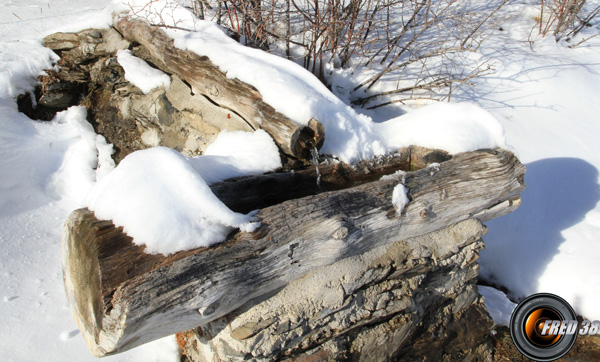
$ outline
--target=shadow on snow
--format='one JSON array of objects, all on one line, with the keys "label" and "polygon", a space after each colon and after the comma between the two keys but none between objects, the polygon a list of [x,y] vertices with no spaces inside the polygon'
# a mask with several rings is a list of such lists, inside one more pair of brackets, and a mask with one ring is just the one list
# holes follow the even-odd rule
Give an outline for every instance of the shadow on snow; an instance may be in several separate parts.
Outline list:
[{"label": "shadow on snow", "polygon": [[558,254],[560,246],[565,240],[561,232],[582,221],[590,210],[594,209],[600,198],[600,187],[598,183],[598,170],[591,164],[579,158],[547,158],[527,164],[526,182],[527,186],[522,195],[522,205],[513,213],[488,222],[489,232],[484,238],[486,249],[481,252],[481,279],[491,283],[508,287],[511,296],[517,299],[537,292],[539,279],[554,256]]}]

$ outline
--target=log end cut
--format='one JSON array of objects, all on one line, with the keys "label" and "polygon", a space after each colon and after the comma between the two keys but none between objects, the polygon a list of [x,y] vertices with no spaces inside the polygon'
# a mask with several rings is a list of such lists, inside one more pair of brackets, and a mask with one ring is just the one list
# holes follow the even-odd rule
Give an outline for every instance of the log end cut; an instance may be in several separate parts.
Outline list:
[{"label": "log end cut", "polygon": [[293,151],[292,154],[300,158],[309,160],[311,157],[311,150],[314,149],[318,150],[323,146],[325,139],[325,130],[323,125],[315,119],[311,119],[306,127],[299,128],[290,139],[290,147]]},{"label": "log end cut", "polygon": [[103,304],[101,292],[101,279],[99,259],[95,249],[91,247],[95,242],[95,234],[90,233],[88,229],[81,226],[86,220],[86,213],[82,210],[76,210],[70,214],[64,225],[62,247],[63,276],[65,288],[72,315],[92,353],[97,357],[104,356],[107,352],[97,345],[97,331],[102,330]]},{"label": "log end cut", "polygon": [[112,354],[123,341],[121,338],[123,325],[127,321],[119,316],[124,315],[122,310],[113,311],[122,307],[113,305],[113,295],[118,287],[128,280],[153,269],[167,258],[159,254],[148,254],[144,252],[145,247],[134,244],[133,239],[123,232],[123,228],[115,226],[111,221],[99,220],[92,211],[84,208],[73,211],[64,223],[62,241],[62,261],[65,290],[72,314],[92,354],[98,357]]}]

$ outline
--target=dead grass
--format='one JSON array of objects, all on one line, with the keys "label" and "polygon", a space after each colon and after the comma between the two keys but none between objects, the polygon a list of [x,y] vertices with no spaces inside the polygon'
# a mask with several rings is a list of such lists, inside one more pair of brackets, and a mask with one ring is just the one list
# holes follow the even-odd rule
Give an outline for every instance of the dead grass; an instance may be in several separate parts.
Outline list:
[{"label": "dead grass", "polygon": [[[600,336],[579,336],[570,352],[556,361],[561,362],[596,362],[600,361]],[[522,355],[513,344],[508,327],[497,327],[496,330],[497,334],[492,339],[495,349],[493,362],[504,362],[508,361],[517,362],[528,362],[532,360]]]}]

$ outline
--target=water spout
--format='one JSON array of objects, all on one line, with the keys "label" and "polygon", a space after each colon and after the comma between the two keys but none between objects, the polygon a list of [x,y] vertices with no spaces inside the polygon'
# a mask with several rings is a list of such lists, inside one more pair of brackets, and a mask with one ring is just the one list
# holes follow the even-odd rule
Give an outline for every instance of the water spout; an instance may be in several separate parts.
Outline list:
[{"label": "water spout", "polygon": [[321,192],[321,186],[320,184],[321,180],[321,176],[319,168],[319,155],[318,150],[315,146],[311,148],[312,162],[315,166],[317,178],[316,180],[318,191]]}]

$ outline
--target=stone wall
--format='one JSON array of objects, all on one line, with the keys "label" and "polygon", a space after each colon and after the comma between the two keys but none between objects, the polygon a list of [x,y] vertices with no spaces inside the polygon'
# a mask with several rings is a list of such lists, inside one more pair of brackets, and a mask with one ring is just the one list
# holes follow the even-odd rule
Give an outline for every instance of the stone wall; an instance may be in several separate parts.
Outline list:
[{"label": "stone wall", "polygon": [[[218,106],[202,95],[195,95],[187,83],[168,72],[172,79],[170,88],[159,87],[146,94],[125,79],[124,70],[117,61],[116,54],[119,49],[128,49],[154,67],[161,65],[140,45],[130,44],[114,28],[95,30],[87,30],[77,33],[55,33],[45,38],[43,43],[60,55],[59,69],[42,79],[43,86],[38,95],[38,107],[46,107],[56,112],[81,103],[88,109],[89,121],[94,125],[96,132],[103,135],[115,148],[114,158],[117,163],[132,152],[150,147],[163,146],[175,149],[189,156],[202,154],[206,148],[222,130],[233,131],[253,131],[252,127],[233,111]],[[35,118],[35,112],[40,113],[41,109],[28,112]]]},{"label": "stone wall", "polygon": [[476,282],[479,270],[476,262],[486,228],[477,220],[468,220],[442,230],[375,249],[362,255],[340,261],[314,271],[308,275],[287,285],[269,297],[252,301],[227,316],[177,336],[180,345],[190,360],[196,362],[221,361],[388,361],[396,360],[409,361],[491,361],[492,350],[488,337],[493,324],[477,292]]}]

